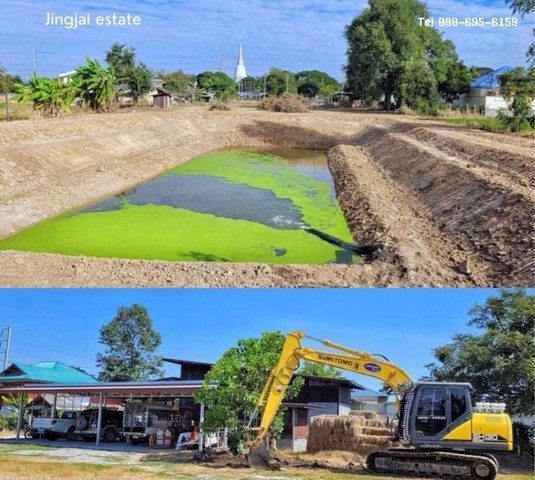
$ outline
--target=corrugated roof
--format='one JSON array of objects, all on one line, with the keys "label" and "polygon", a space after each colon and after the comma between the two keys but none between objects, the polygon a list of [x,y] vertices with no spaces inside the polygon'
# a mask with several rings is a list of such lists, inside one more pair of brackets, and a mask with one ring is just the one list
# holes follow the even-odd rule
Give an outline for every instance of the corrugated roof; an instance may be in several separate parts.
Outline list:
[{"label": "corrugated roof", "polygon": [[353,392],[351,396],[352,399],[357,398],[375,398],[382,397],[387,398],[388,396],[387,394],[381,393],[371,389],[364,388],[364,389],[356,391]]},{"label": "corrugated roof", "polygon": [[0,373],[0,382],[4,384],[18,382],[51,383],[96,383],[97,381],[94,377],[75,368],[58,361],[48,361],[46,362],[40,362],[33,364],[16,363],[12,364]]},{"label": "corrugated roof", "polygon": [[493,71],[480,76],[473,81],[470,86],[474,88],[491,88],[495,89],[500,87],[500,83],[499,78],[502,74],[513,70],[513,67],[507,66],[502,67]]},{"label": "corrugated roof", "polygon": [[123,397],[131,395],[136,397],[151,396],[193,396],[196,391],[202,386],[203,381],[157,381],[135,382],[95,382],[83,384],[67,384],[63,383],[43,384],[28,384],[21,386],[7,384],[0,387],[0,395],[10,393],[37,393],[41,394],[50,393],[61,393],[85,396],[100,394],[101,393],[108,397],[113,396]]}]

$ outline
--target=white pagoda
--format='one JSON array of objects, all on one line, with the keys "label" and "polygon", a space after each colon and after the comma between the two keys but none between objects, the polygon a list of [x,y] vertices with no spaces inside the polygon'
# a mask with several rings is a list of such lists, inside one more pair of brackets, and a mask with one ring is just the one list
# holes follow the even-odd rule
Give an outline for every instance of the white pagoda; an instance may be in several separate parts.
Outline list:
[{"label": "white pagoda", "polygon": [[247,77],[246,68],[243,59],[242,45],[240,42],[239,55],[238,60],[235,71],[235,81],[238,82]]}]

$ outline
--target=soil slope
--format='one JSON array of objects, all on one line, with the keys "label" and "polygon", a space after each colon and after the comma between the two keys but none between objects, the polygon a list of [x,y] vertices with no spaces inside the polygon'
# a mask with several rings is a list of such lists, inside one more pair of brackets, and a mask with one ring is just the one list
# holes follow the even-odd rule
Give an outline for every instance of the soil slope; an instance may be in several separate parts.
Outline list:
[{"label": "soil slope", "polygon": [[205,108],[185,108],[159,112],[152,110],[4,124],[0,133],[0,239],[38,222],[127,189],[189,159],[222,148],[250,147],[254,148],[281,147],[321,149],[327,151],[340,202],[356,243],[381,243],[384,249],[377,259],[360,265],[287,266],[199,262],[195,263],[107,259],[5,251],[0,251],[0,286],[214,286],[219,287],[384,286],[530,286],[534,277],[533,212],[533,140],[464,129],[410,117],[349,112],[312,112],[301,114],[282,114],[234,109],[229,112],[208,112]]}]

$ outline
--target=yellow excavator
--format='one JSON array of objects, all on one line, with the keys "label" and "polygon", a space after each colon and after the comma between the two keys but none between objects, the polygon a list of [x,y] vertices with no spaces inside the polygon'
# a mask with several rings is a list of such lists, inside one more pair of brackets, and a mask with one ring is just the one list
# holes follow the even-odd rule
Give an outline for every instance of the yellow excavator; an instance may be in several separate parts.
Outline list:
[{"label": "yellow excavator", "polygon": [[[247,429],[249,440],[249,462],[251,466],[265,465],[276,469],[277,463],[266,445],[269,429],[280,407],[287,389],[302,360],[319,363],[375,378],[387,384],[396,396],[398,403],[397,426],[393,440],[395,447],[368,455],[366,465],[371,472],[383,475],[430,476],[484,480],[494,480],[498,470],[498,462],[490,452],[497,451],[511,451],[513,447],[512,421],[504,412],[506,404],[482,402],[473,405],[470,394],[471,387],[470,383],[430,382],[414,383],[403,369],[381,356],[355,350],[332,342],[311,337],[300,331],[295,331],[287,335],[278,363],[270,375],[258,400],[256,410],[251,417]],[[302,342],[307,337],[333,350],[328,352],[303,347]],[[259,427],[253,425],[260,415]]]}]

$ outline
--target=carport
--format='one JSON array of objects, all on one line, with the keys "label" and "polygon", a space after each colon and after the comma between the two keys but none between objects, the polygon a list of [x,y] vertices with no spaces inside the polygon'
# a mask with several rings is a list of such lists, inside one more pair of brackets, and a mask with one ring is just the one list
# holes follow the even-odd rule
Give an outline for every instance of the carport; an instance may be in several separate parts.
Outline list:
[{"label": "carport", "polygon": [[[64,394],[94,397],[98,397],[98,421],[95,445],[100,445],[102,410],[108,398],[141,398],[148,399],[193,397],[195,393],[203,384],[203,380],[174,380],[169,381],[127,382],[109,382],[85,384],[35,384],[4,386],[0,387],[0,396],[8,394]],[[17,431],[17,440],[20,436],[20,430],[22,419],[23,409],[19,407],[19,419]],[[199,451],[203,449],[203,431],[200,431]],[[204,405],[200,404],[200,423],[204,418]]]}]

